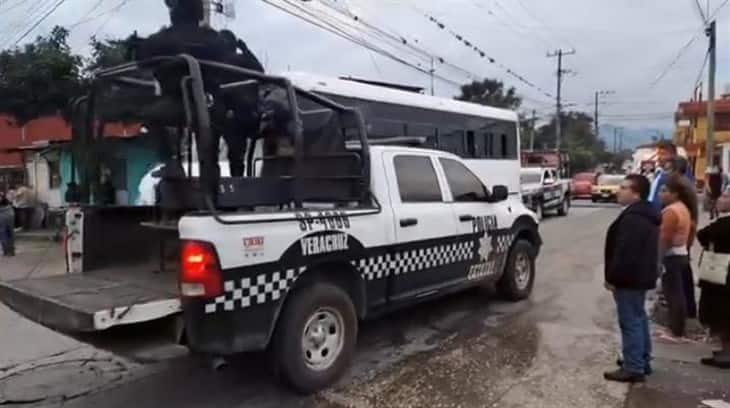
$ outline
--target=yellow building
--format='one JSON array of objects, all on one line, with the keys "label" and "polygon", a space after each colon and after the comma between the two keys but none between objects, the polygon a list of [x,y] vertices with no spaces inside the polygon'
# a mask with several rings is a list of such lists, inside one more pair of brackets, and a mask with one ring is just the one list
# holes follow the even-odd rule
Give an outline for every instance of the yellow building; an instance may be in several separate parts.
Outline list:
[{"label": "yellow building", "polygon": [[[674,140],[677,145],[685,148],[693,171],[698,181],[704,179],[707,163],[707,106],[707,101],[680,102],[676,116],[676,128]],[[723,99],[717,100],[715,104],[715,163],[720,165],[725,172],[729,172],[730,162],[730,95],[723,95]]]}]

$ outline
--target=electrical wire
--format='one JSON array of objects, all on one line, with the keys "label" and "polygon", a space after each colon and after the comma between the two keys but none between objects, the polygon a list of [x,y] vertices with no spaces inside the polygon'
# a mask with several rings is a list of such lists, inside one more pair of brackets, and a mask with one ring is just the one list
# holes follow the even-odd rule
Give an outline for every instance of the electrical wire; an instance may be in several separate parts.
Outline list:
[{"label": "electrical wire", "polygon": [[[331,26],[323,23],[312,17],[311,14],[307,17],[279,4],[272,0],[262,0],[263,2],[272,6],[286,13],[303,20],[319,28],[323,29],[344,39],[395,61],[412,69],[428,75],[433,75],[434,78],[454,86],[461,86],[461,83],[431,72],[420,67],[385,50],[374,45]],[[303,10],[297,5],[285,0],[284,1],[287,5],[292,6],[306,13],[308,10]]]},{"label": "electrical wire", "polygon": [[35,30],[39,25],[49,17],[62,5],[67,1],[65,0],[58,0],[45,14],[28,28],[13,44],[13,46],[16,46]]},{"label": "electrical wire", "polygon": [[674,58],[660,73],[650,84],[649,88],[652,89],[668,74],[679,61],[687,50],[692,46],[696,40],[700,37],[701,33],[696,33],[682,46]]}]

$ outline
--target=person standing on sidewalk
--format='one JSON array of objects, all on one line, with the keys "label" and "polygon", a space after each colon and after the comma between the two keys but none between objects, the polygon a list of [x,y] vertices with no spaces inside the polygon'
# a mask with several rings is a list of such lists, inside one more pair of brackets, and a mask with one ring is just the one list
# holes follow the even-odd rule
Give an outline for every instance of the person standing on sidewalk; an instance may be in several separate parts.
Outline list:
[{"label": "person standing on sidewalk", "polygon": [[669,325],[673,335],[677,337],[684,337],[688,312],[685,277],[686,271],[690,269],[689,260],[689,248],[692,244],[694,237],[693,215],[687,206],[691,206],[692,198],[683,180],[675,175],[669,179],[660,192],[660,196],[664,206],[662,217],[659,246],[665,272],[662,276],[662,289],[668,305],[669,313]]},{"label": "person standing on sidewalk", "polygon": [[678,156],[678,151],[676,145],[668,141],[662,140],[656,144],[657,154],[657,161],[658,167],[651,183],[651,187],[650,191],[649,200],[656,209],[660,211],[662,208],[662,204],[660,198],[660,192],[662,187],[667,181],[671,172],[674,159]]},{"label": "person standing on sidewalk", "polygon": [[[730,272],[724,285],[700,280],[701,293],[700,304],[700,320],[702,324],[709,328],[712,333],[720,336],[721,342],[721,350],[714,353],[713,357],[701,359],[702,364],[726,369],[730,369]],[[698,240],[705,250],[710,250],[717,253],[730,254],[730,195],[726,194],[720,197],[717,202],[719,217],[709,225],[699,231],[697,235]]]},{"label": "person standing on sidewalk", "polygon": [[619,203],[625,208],[608,229],[605,248],[605,274],[606,288],[612,291],[617,307],[619,324],[621,332],[623,360],[618,370],[604,373],[604,378],[611,381],[628,382],[643,382],[646,375],[651,374],[651,359],[652,349],[648,318],[645,307],[646,293],[656,287],[659,269],[658,246],[661,220],[660,213],[648,201],[651,185],[647,178],[636,173],[626,177],[620,187],[617,197]]},{"label": "person standing on sidewalk", "polygon": [[0,241],[3,256],[14,256],[15,254],[14,236],[15,220],[14,210],[10,201],[5,194],[0,193]]},{"label": "person standing on sidewalk", "polygon": [[710,220],[714,220],[718,216],[717,207],[717,201],[721,195],[723,190],[723,176],[719,167],[714,166],[708,170],[707,179],[707,196],[710,215]]},{"label": "person standing on sidewalk", "polygon": [[[680,196],[682,201],[690,212],[692,223],[691,231],[693,236],[698,227],[699,219],[699,201],[694,182],[688,175],[689,173],[688,169],[689,163],[685,158],[677,157],[672,161],[671,168],[670,177],[678,177],[683,190]],[[687,312],[687,318],[692,319],[697,319],[697,304],[695,290],[695,283],[693,271],[691,265],[691,257],[689,257],[688,268],[682,273],[683,290]],[[692,248],[693,242],[688,242],[688,251]]]}]

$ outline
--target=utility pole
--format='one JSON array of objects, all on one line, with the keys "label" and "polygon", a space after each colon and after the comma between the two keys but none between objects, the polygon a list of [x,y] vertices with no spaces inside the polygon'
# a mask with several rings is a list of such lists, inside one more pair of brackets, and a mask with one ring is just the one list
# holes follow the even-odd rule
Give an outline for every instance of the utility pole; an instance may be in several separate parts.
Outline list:
[{"label": "utility pole", "polygon": [[532,112],[531,128],[530,139],[530,148],[529,148],[531,152],[534,151],[534,145],[536,130],[536,121],[537,119],[536,114],[536,110],[533,109]]},{"label": "utility pole", "polygon": [[707,158],[707,169],[711,168],[714,164],[715,126],[715,87],[716,65],[716,23],[714,20],[710,22],[705,31],[706,35],[709,37],[709,68],[707,112],[708,123],[706,152]]},{"label": "utility pole", "polygon": [[594,116],[595,134],[597,138],[600,138],[599,115],[599,97],[601,96],[614,94],[614,91],[604,90],[600,90],[595,92],[595,105]]},{"label": "utility pole", "polygon": [[557,57],[558,61],[557,76],[556,110],[556,150],[560,150],[561,140],[562,135],[561,104],[562,78],[564,74],[571,72],[570,70],[563,70],[562,61],[563,56],[574,55],[576,51],[572,49],[567,51],[559,49],[554,52],[546,54],[548,58]]},{"label": "utility pole", "polygon": [[613,143],[612,152],[615,153],[616,153],[617,149],[617,135],[618,129],[614,127],[613,130]]}]

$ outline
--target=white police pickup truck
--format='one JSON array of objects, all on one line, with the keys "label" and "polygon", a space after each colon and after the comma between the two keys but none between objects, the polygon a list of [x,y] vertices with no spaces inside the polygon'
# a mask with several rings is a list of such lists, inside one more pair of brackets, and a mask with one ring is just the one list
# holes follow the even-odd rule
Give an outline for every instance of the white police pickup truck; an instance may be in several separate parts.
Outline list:
[{"label": "white police pickup truck", "polygon": [[518,195],[510,195],[504,186],[487,187],[457,156],[441,151],[390,146],[369,147],[371,203],[339,206],[311,205],[299,209],[256,212],[186,215],[179,221],[182,263],[180,283],[188,346],[196,352],[219,356],[271,348],[279,374],[297,391],[309,394],[336,381],[347,367],[355,349],[359,322],[395,309],[475,286],[496,284],[503,297],[516,301],[530,296],[535,276],[535,262],[541,243],[537,220],[524,206]]}]

